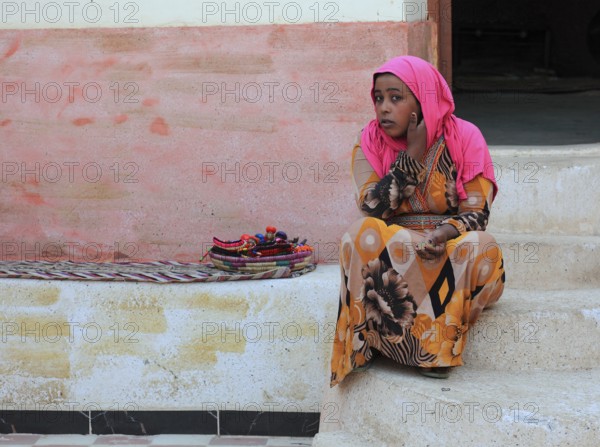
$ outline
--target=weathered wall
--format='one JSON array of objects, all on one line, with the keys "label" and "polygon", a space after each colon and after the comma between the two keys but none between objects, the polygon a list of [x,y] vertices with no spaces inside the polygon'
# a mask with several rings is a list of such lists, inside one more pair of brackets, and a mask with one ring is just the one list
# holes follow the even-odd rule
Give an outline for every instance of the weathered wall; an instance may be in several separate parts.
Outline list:
[{"label": "weathered wall", "polygon": [[371,71],[388,58],[402,54],[413,54],[434,60],[435,29],[431,22],[397,23],[357,23],[212,27],[0,31],[0,77],[2,81],[0,123],[2,173],[0,241],[0,259],[80,259],[92,261],[147,259],[197,260],[215,235],[228,240],[247,232],[259,232],[269,223],[318,245],[320,260],[338,260],[334,246],[344,228],[357,216],[349,181],[349,155],[356,134],[373,115],[369,94]]},{"label": "weathered wall", "polygon": [[[0,313],[0,411],[29,410],[200,410],[291,411],[320,412],[321,394],[326,387],[337,302],[337,284],[329,280],[334,266],[325,266],[302,278],[279,280],[244,282],[163,285],[17,280],[3,280],[0,284],[3,304]],[[311,294],[301,290],[310,286]]]}]

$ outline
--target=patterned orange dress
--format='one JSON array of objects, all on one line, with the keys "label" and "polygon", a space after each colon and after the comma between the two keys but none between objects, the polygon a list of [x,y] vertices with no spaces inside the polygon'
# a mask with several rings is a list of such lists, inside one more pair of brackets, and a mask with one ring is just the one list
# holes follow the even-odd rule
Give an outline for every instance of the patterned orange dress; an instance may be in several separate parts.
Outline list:
[{"label": "patterned orange dress", "polygon": [[[502,294],[505,278],[502,253],[494,238],[485,231],[493,198],[493,184],[481,175],[464,184],[468,199],[459,201],[456,189],[456,169],[442,136],[424,155],[421,161],[415,161],[402,150],[387,175],[380,179],[365,157],[359,143],[353,148],[352,173],[358,205],[366,217],[354,223],[342,237],[340,253],[341,277],[340,301],[332,357],[331,387],[337,385],[355,368],[369,363],[376,351],[402,364],[420,367],[458,366],[463,364],[462,357],[466,341],[466,334],[484,308],[496,302]],[[452,224],[461,235],[447,242],[445,255],[426,261],[416,254],[415,245],[426,240],[425,233],[443,223]]]}]

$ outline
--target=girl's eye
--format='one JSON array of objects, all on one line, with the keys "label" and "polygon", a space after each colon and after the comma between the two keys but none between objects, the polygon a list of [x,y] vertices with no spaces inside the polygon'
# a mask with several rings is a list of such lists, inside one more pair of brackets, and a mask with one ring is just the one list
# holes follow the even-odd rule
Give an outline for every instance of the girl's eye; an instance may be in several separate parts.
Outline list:
[{"label": "girl's eye", "polygon": [[402,99],[402,97],[400,96],[392,96],[392,100],[395,102],[403,100]]}]

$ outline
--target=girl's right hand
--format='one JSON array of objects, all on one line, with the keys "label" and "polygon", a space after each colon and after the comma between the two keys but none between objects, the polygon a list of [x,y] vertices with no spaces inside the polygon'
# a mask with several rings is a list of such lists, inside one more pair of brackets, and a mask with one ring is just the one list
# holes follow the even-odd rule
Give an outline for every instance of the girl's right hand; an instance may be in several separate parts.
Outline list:
[{"label": "girl's right hand", "polygon": [[420,123],[417,123],[417,114],[413,112],[410,117],[407,133],[407,154],[415,160],[421,162],[427,147],[427,131],[424,118]]}]

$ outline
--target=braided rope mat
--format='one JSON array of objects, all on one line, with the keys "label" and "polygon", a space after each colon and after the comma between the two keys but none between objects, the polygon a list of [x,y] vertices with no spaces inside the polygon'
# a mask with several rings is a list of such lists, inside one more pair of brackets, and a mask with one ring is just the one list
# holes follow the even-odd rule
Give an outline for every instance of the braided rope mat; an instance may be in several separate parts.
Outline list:
[{"label": "braided rope mat", "polygon": [[314,270],[316,266],[311,264],[301,270],[292,272],[289,267],[282,267],[263,272],[251,273],[227,272],[216,268],[211,264],[185,263],[170,261],[106,263],[78,262],[65,261],[61,262],[33,261],[1,261],[0,266],[0,278],[14,278],[52,280],[124,281],[163,283],[217,282],[224,281],[285,278],[296,277]]}]

